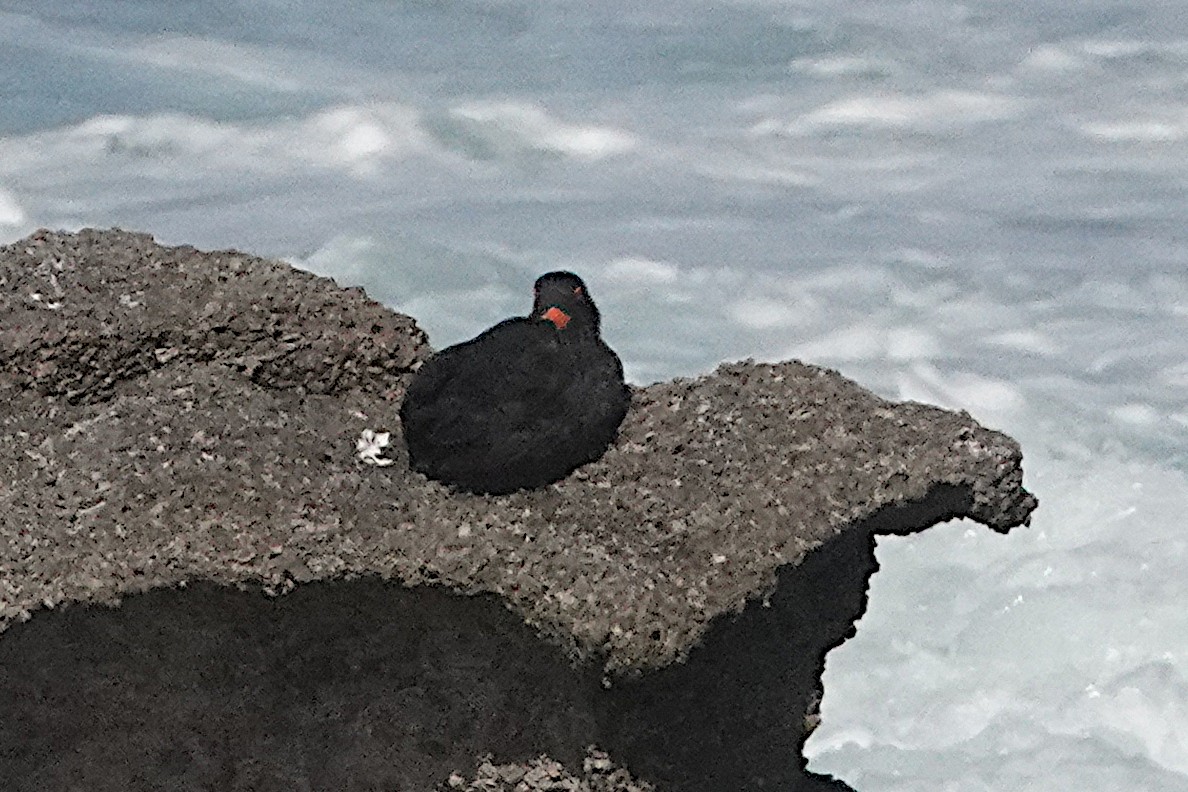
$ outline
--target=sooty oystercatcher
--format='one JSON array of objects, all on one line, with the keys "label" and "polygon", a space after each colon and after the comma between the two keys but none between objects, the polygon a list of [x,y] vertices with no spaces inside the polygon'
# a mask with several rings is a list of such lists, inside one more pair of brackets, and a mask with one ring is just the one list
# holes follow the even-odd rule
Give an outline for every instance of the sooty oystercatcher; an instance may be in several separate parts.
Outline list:
[{"label": "sooty oystercatcher", "polygon": [[503,494],[547,485],[559,480],[579,466],[600,458],[614,439],[631,401],[619,358],[600,338],[600,315],[581,278],[567,271],[543,274],[535,283],[531,315],[507,319],[470,340],[445,349],[428,360],[412,379],[400,411],[411,468],[432,478],[473,493]]}]

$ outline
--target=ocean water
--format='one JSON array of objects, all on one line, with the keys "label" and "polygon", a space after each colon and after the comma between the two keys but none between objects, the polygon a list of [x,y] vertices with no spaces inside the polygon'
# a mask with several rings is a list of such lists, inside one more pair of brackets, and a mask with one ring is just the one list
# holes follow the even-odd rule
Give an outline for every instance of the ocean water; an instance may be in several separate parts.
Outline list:
[{"label": "ocean water", "polygon": [[0,240],[12,241],[38,227],[116,226],[152,232],[161,242],[244,249],[329,275],[416,317],[442,347],[529,306],[531,279],[549,268],[571,268],[584,276],[604,313],[604,331],[636,382],[707,372],[722,360],[798,358],[835,367],[883,395],[961,408],[1019,439],[1026,453],[1027,483],[1042,499],[1032,525],[1004,537],[967,522],[880,542],[870,605],[855,638],[829,655],[822,725],[809,741],[810,768],[839,775],[862,792],[1188,790],[1188,101],[1188,16],[1174,0],[815,2],[618,2],[244,0],[217,4],[158,0],[92,6],[58,0],[0,3]]}]

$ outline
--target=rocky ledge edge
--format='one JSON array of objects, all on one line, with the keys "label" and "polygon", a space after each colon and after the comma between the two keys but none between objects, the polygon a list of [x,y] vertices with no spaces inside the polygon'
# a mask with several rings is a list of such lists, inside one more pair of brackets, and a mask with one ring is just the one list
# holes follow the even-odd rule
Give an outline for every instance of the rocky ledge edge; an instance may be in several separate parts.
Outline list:
[{"label": "rocky ledge edge", "polygon": [[[336,661],[388,651],[435,684],[440,706],[430,718],[425,685],[416,706],[389,695],[349,725],[350,755],[376,758],[357,789],[389,776],[398,788],[420,788],[487,753],[515,763],[546,753],[574,767],[595,743],[640,777],[669,789],[753,788],[814,783],[799,754],[813,719],[825,653],[849,636],[864,607],[875,534],[914,532],[951,518],[968,517],[1001,532],[1026,522],[1037,502],[1023,487],[1018,443],[959,412],[883,400],[831,370],[798,363],[724,365],[711,375],[639,388],[615,446],[601,459],[546,490],[495,497],[456,494],[407,470],[396,413],[408,375],[432,352],[415,322],[331,281],[239,252],[158,246],[147,235],[86,229],[76,234],[39,232],[0,251],[0,628],[29,620],[0,636],[0,665],[42,658],[31,678],[8,679],[27,695],[79,684],[103,700],[104,681],[138,674],[135,647],[200,615],[206,632],[178,633],[155,657],[232,639],[254,624],[261,658],[275,662],[321,640],[312,625],[357,625],[334,644]],[[239,745],[193,748],[182,765],[218,756],[293,780],[315,772],[273,747],[269,762],[247,722]],[[71,634],[99,631],[111,649],[112,677],[71,663]],[[365,465],[356,455],[356,440],[367,429],[393,431],[390,466]],[[294,736],[334,727],[293,705],[287,727]],[[18,727],[10,717],[2,739],[54,743],[53,730]],[[147,750],[160,731],[128,724],[128,752]],[[208,669],[242,703],[234,661]],[[333,677],[327,657],[309,659],[302,651],[299,674]],[[418,715],[427,722],[377,736],[374,724]],[[195,734],[212,715],[194,702]],[[441,745],[426,746],[428,723],[437,723]],[[235,587],[288,595],[271,600]],[[121,603],[122,609],[59,606]],[[169,691],[188,676],[159,681]]]}]

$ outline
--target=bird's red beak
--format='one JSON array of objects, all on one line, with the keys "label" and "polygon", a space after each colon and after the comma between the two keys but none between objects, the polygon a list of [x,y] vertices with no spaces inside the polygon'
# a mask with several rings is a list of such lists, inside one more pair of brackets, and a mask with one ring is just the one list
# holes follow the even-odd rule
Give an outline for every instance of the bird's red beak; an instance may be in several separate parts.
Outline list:
[{"label": "bird's red beak", "polygon": [[558,330],[564,330],[571,317],[560,309],[554,306],[550,308],[542,314],[540,318],[546,319],[554,323]]}]

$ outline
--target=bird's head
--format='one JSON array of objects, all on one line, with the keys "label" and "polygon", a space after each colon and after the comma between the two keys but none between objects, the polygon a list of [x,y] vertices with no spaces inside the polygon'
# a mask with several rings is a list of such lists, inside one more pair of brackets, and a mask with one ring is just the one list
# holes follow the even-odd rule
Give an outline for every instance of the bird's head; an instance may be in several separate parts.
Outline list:
[{"label": "bird's head", "polygon": [[549,272],[537,279],[534,288],[534,301],[531,318],[549,320],[561,331],[566,333],[599,335],[600,329],[600,315],[583,281],[575,274],[563,271]]}]

